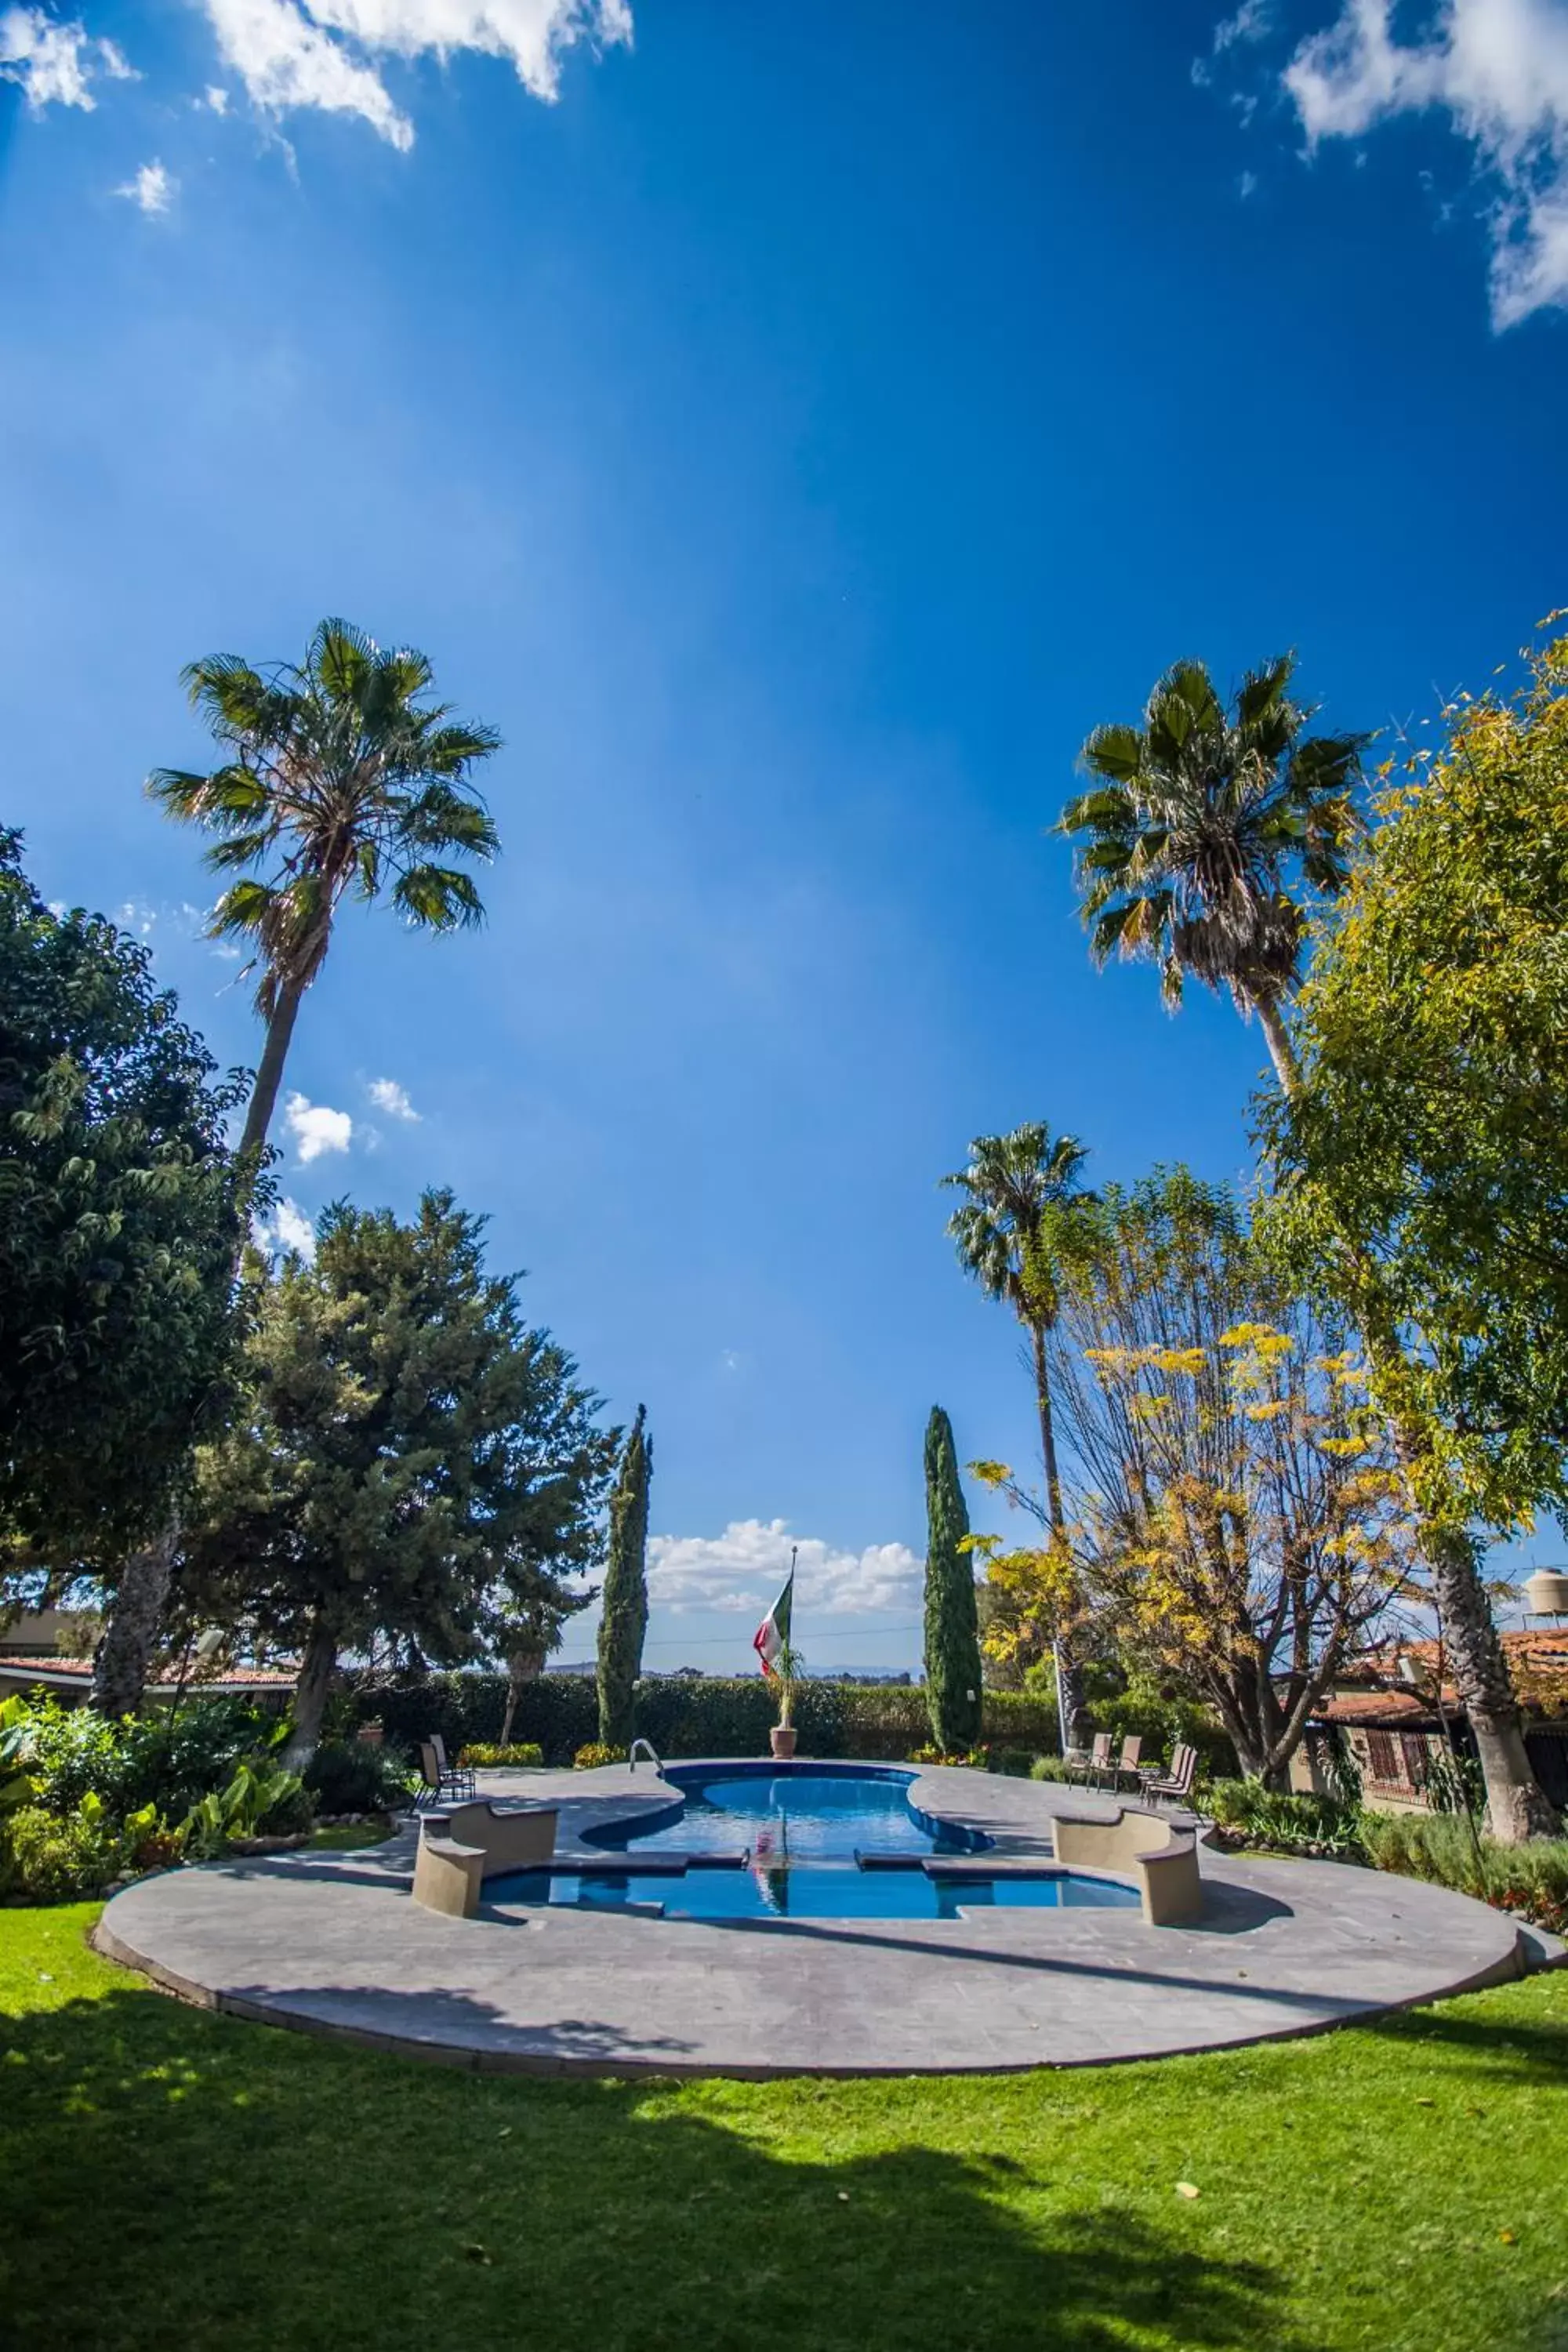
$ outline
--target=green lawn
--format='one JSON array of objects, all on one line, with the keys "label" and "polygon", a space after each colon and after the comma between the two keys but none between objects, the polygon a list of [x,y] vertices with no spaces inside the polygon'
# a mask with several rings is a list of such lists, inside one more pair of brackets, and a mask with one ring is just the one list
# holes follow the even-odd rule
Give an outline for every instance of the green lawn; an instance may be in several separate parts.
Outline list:
[{"label": "green lawn", "polygon": [[416,2352],[1203,2352],[1240,2346],[1272,2352],[1543,2352],[1568,2341],[1568,1971],[1368,2029],[1248,2053],[1069,2074],[892,2083],[660,2085],[487,2079],[373,2055],[182,2008],[86,1950],[91,1907],[0,1912],[0,2343],[18,2352],[394,2346]]}]

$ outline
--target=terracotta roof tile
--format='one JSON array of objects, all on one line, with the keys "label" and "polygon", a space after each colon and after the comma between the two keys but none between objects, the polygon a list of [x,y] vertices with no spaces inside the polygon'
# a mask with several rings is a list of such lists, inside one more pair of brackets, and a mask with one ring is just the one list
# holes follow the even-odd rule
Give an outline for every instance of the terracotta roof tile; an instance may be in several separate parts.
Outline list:
[{"label": "terracotta roof tile", "polygon": [[[0,1654],[0,1673],[35,1675],[75,1682],[90,1680],[93,1670],[91,1661],[60,1656],[42,1656],[36,1654]],[[191,1691],[232,1689],[238,1686],[269,1688],[291,1686],[297,1676],[293,1671],[241,1665],[197,1681],[187,1677],[186,1687]],[[177,1686],[181,1678],[178,1667],[169,1666],[152,1679],[160,1685]]]}]

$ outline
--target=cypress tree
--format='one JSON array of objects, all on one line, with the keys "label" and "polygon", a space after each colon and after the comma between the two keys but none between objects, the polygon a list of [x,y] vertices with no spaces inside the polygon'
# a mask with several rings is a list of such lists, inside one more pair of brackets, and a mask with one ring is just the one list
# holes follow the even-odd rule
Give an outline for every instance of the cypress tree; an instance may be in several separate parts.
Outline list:
[{"label": "cypress tree", "polygon": [[608,1553],[598,1645],[599,1740],[609,1746],[628,1748],[634,1732],[634,1701],[647,1615],[645,1562],[652,1462],[652,1444],[646,1433],[646,1410],[640,1403],[622,1458],[611,1499]]},{"label": "cypress tree", "polygon": [[980,1736],[982,1676],[975,1583],[970,1553],[959,1547],[970,1529],[949,1418],[941,1407],[933,1407],[926,1432],[925,1453],[928,1522],[924,1629],[924,1657],[928,1708],[934,1744],[946,1753],[967,1751],[976,1744]]}]

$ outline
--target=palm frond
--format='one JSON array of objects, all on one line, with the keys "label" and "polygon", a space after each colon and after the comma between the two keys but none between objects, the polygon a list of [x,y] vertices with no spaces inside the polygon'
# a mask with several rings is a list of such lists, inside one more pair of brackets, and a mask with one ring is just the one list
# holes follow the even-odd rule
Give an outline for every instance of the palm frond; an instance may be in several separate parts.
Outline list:
[{"label": "palm frond", "polygon": [[304,669],[333,701],[358,703],[380,652],[373,638],[339,617],[323,620],[313,633]]},{"label": "palm frond", "polygon": [[475,927],[484,920],[484,908],[471,877],[459,870],[424,863],[401,873],[393,888],[393,899],[414,927],[439,930]]},{"label": "palm frond", "polygon": [[488,810],[479,798],[458,792],[444,780],[426,785],[408,805],[398,825],[399,839],[411,845],[432,849],[457,848],[488,860],[499,852],[499,835]]},{"label": "palm frond", "polygon": [[[1086,740],[1080,756],[1083,766],[1115,785],[1124,786],[1138,775],[1143,759],[1144,740],[1140,730],[1119,722],[1096,729]],[[1062,817],[1063,829],[1076,829],[1083,824],[1102,822],[1095,805],[1101,796],[1092,792],[1069,803]],[[1112,814],[1111,822],[1126,821],[1123,813]]]}]

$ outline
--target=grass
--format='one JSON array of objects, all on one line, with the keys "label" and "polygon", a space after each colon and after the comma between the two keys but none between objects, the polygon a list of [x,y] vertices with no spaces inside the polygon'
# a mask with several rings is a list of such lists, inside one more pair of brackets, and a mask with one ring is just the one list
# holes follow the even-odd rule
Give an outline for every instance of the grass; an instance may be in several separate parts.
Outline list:
[{"label": "grass", "polygon": [[338,1823],[314,1829],[309,1840],[308,1851],[355,1851],[385,1843],[388,1833],[388,1823],[384,1821]]},{"label": "grass", "polygon": [[673,2084],[493,2079],[361,2052],[181,2007],[89,1953],[84,1906],[0,1912],[0,2338],[11,2352],[414,2348],[433,2352],[512,2342],[554,2352],[1548,2352],[1568,2345],[1568,2243],[1560,2159],[1568,2140],[1568,1971],[1363,2029],[1247,2052],[1089,2072],[976,2079]]}]

